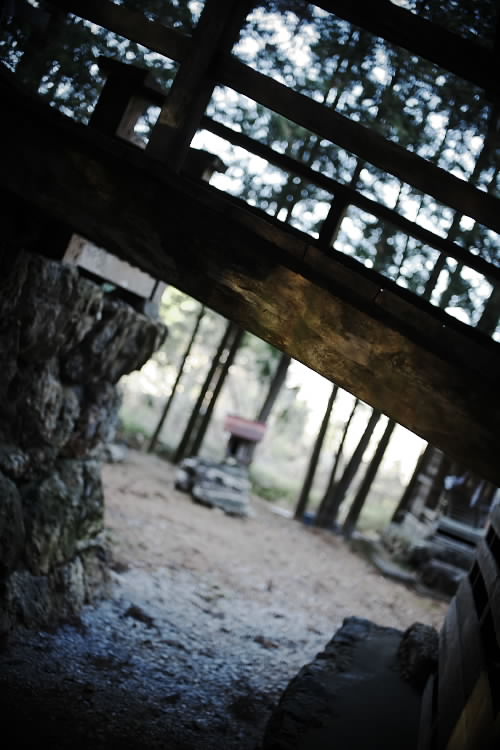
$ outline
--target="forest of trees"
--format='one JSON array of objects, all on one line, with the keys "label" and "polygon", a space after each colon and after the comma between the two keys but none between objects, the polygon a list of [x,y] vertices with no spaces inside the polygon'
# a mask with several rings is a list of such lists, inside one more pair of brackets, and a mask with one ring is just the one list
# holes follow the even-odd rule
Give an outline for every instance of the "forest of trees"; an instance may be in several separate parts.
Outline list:
[{"label": "forest of trees", "polygon": [[[388,138],[484,190],[498,195],[500,152],[498,105],[469,83],[318,8],[299,0],[257,3],[233,52],[243,62]],[[178,67],[174,62],[88,22],[41,3],[40,11],[48,11],[48,23],[20,11],[15,2],[0,37],[0,59],[28,88],[71,117],[87,123],[104,81],[97,62],[101,54],[151,69],[167,91]],[[312,169],[349,186],[436,233],[470,249],[492,263],[499,263],[499,237],[487,228],[264,107],[220,85],[215,90],[207,112],[211,118],[307,165]],[[362,210],[350,207],[332,245],[488,335],[499,339],[500,286]],[[200,452],[218,396],[237,353],[247,346],[259,389],[241,408],[247,417],[266,420],[285,380],[289,359],[229,323],[223,332],[211,313],[192,303],[182,332],[182,311],[164,350],[156,356],[159,365],[176,360],[176,375],[169,374],[171,399],[163,404],[163,418],[151,447],[161,438],[177,389],[183,385],[196,337],[202,335],[206,347],[213,351],[212,361],[192,384],[194,410],[175,449],[175,457]],[[320,457],[334,446],[329,477],[315,520],[322,526],[331,527],[356,477],[356,492],[345,522],[345,533],[352,532],[395,428],[394,423],[364,407],[365,426],[351,455],[345,456],[346,438],[361,406],[353,399],[351,415],[341,424],[335,424],[335,385],[325,403],[325,413],[298,498],[297,517],[304,516]],[[215,177],[214,185],[317,238],[333,195],[204,130],[195,135],[194,145],[217,153],[227,166],[227,173]],[[411,11],[486,45],[493,45],[498,10],[495,0],[444,1],[408,0],[402,4]],[[190,34],[202,10],[202,2],[173,0],[122,0],[121,4],[143,12],[156,21]],[[137,126],[140,137],[147,138],[159,110],[151,107]],[[289,431],[304,427],[304,406],[299,407],[297,420],[290,419]],[[335,440],[327,439],[330,422],[335,425]],[[374,449],[373,436],[378,427],[379,441]],[[371,461],[363,463],[370,445]]]}]

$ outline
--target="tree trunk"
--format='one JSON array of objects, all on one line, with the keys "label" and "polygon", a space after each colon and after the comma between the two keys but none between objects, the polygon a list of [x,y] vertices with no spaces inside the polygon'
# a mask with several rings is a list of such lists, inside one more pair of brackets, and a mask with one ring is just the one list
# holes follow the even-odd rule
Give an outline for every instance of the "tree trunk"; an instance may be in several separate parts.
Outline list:
[{"label": "tree trunk", "polygon": [[365,452],[368,446],[371,437],[381,416],[381,412],[377,410],[373,409],[369,420],[361,438],[346,467],[339,482],[336,487],[329,510],[329,515],[331,526],[335,523],[339,509],[352,482],[358,470]]},{"label": "tree trunk", "polygon": [[477,326],[478,329],[491,336],[494,334],[497,328],[500,315],[500,283],[494,282],[495,284],[489,297],[484,306],[482,314]]},{"label": "tree trunk", "polygon": [[[266,423],[278,396],[285,382],[289,366],[292,360],[290,356],[282,352],[278,364],[270,383],[269,389],[255,421]],[[250,466],[258,444],[247,442],[244,448],[244,462],[246,466]]]},{"label": "tree trunk", "polygon": [[393,420],[389,419],[384,432],[365,474],[360,486],[352,503],[342,528],[343,535],[347,538],[351,537],[355,528],[357,521],[365,503],[369,492],[381,463],[395,427],[397,423]]},{"label": "tree trunk", "polygon": [[329,527],[333,524],[334,517],[331,517],[330,510],[335,492],[335,482],[336,474],[343,451],[344,444],[352,421],[359,404],[359,399],[355,399],[353,406],[347,421],[345,424],[342,436],[335,458],[328,484],[327,489],[319,507],[315,523],[316,525],[324,528]]},{"label": "tree trunk", "polygon": [[279,393],[285,382],[288,369],[291,362],[291,357],[287,354],[281,353],[278,364],[271,381],[269,389],[255,421],[266,422],[270,414]]},{"label": "tree trunk", "polygon": [[331,413],[338,390],[338,386],[334,385],[332,389],[312,453],[295,512],[295,519],[302,520],[305,511],[308,503],[310,492],[319,460],[320,454],[324,441],[329,423]]},{"label": "tree trunk", "polygon": [[413,499],[414,494],[420,475],[425,469],[425,467],[434,448],[428,443],[419,457],[415,468],[411,478],[403,493],[403,494],[395,510],[390,522],[400,524],[403,520],[405,515]]},{"label": "tree trunk", "polygon": [[150,442],[148,449],[150,453],[154,450],[170,408],[178,386],[184,371],[185,364],[189,356],[205,312],[205,307],[202,305],[198,314],[190,339],[183,356],[178,370],[176,378],[157,425]]},{"label": "tree trunk", "polygon": [[236,328],[228,353],[222,365],[213,390],[211,394],[200,424],[193,440],[190,450],[190,455],[196,456],[199,452],[213,413],[217,400],[229,371],[230,367],[241,344],[245,331],[240,328]]},{"label": "tree trunk", "polygon": [[208,390],[217,370],[223,354],[232,339],[233,332],[236,327],[234,323],[228,322],[224,333],[216,353],[212,361],[211,365],[194,406],[183,434],[173,458],[174,463],[178,463],[184,458],[187,453],[188,446]]}]

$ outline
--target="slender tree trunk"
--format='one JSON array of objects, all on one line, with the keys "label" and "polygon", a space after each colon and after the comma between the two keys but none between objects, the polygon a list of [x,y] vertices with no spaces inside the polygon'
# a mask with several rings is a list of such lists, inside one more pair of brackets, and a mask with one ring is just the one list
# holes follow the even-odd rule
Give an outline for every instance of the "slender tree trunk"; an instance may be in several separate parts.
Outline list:
[{"label": "slender tree trunk", "polygon": [[182,358],[177,374],[176,378],[157,425],[152,437],[147,451],[151,453],[154,449],[158,440],[164,424],[183,373],[186,362],[189,356],[205,312],[205,307],[201,306],[200,310],[197,316],[193,330],[189,341]]},{"label": "slender tree trunk", "polygon": [[[424,289],[423,298],[429,300],[437,284],[441,271],[446,267],[447,257],[444,253],[441,253],[438,258]],[[479,178],[482,171],[485,167],[485,155],[489,147],[486,140],[485,141],[473,169],[468,181],[471,185],[475,185]],[[451,241],[455,241],[461,231],[460,227],[460,223],[463,217],[463,214],[456,212],[451,225],[447,233],[447,239]]]},{"label": "slender tree trunk", "polygon": [[[453,288],[455,281],[459,278],[464,267],[464,263],[459,262],[450,276],[447,287],[443,292],[438,305],[443,308],[448,307],[453,297]],[[484,160],[480,157],[486,149],[483,147],[481,154],[478,158],[477,163],[471,178],[475,183],[480,175],[480,171],[487,165],[481,166],[481,165]],[[495,169],[491,178],[488,183],[487,192],[490,193],[494,192],[496,185],[496,181],[498,173],[498,169]],[[453,239],[459,234],[460,229],[459,227],[454,236]]]},{"label": "slender tree trunk", "polygon": [[500,282],[494,281],[494,286],[490,296],[484,306],[482,314],[477,326],[478,329],[491,336],[495,333],[498,323],[500,315]]},{"label": "slender tree trunk", "polygon": [[276,400],[285,382],[288,369],[291,362],[291,357],[284,353],[282,353],[275,371],[272,378],[269,389],[263,403],[257,416],[255,421],[266,422],[270,414]]},{"label": "slender tree trunk", "polygon": [[213,390],[211,393],[210,398],[200,424],[193,440],[190,450],[190,455],[196,456],[199,452],[213,413],[218,398],[236,354],[241,344],[245,331],[242,329],[237,329],[226,357],[222,365]]},{"label": "slender tree trunk", "polygon": [[419,457],[414,471],[392,516],[391,522],[398,524],[402,522],[411,502],[412,502],[414,494],[420,476],[423,470],[424,471],[428,461],[434,448],[428,443]]},{"label": "slender tree trunk", "polygon": [[[256,417],[256,421],[262,422],[266,423],[278,396],[285,382],[289,366],[291,362],[291,357],[285,353],[281,353],[277,367],[272,377],[269,388],[263,403]],[[249,466],[253,459],[258,444],[249,442],[245,445],[244,452],[245,457],[244,461],[245,465]]]},{"label": "slender tree trunk", "polygon": [[395,420],[389,419],[382,437],[372,458],[360,486],[352,503],[342,528],[342,534],[349,539],[352,535],[376,475],[384,456],[396,424]]},{"label": "slender tree trunk", "polygon": [[338,514],[339,509],[352,482],[358,470],[365,452],[368,446],[371,437],[381,416],[381,412],[377,410],[373,409],[367,425],[359,442],[348,463],[345,468],[341,478],[336,487],[329,510],[329,515],[332,527],[335,522]]},{"label": "slender tree trunk", "polygon": [[313,450],[311,456],[295,512],[295,519],[302,520],[305,511],[309,500],[310,492],[318,464],[321,451],[327,431],[334,402],[338,392],[338,386],[334,385],[332,389]]},{"label": "slender tree trunk", "polygon": [[223,354],[230,342],[236,327],[232,322],[228,322],[225,330],[204,382],[202,386],[181,439],[174,455],[173,462],[177,463],[181,461],[187,453],[188,446],[208,390],[217,370]]},{"label": "slender tree trunk", "polygon": [[359,404],[359,399],[355,399],[353,406],[347,421],[345,424],[341,440],[337,450],[334,462],[325,494],[321,502],[316,518],[316,525],[325,528],[333,524],[334,518],[330,514],[330,508],[332,504],[335,492],[335,484],[336,474],[343,451],[344,444],[352,421]]}]

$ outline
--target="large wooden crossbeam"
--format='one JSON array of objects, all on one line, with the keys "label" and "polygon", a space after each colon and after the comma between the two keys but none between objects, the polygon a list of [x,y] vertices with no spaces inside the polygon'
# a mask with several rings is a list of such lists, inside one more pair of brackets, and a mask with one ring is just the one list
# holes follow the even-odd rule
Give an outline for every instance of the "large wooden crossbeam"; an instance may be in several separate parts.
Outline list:
[{"label": "large wooden crossbeam", "polygon": [[325,254],[307,237],[282,226],[203,185],[175,176],[134,146],[74,123],[46,106],[26,100],[10,87],[0,87],[8,118],[0,119],[0,148],[3,167],[0,186],[26,207],[69,223],[74,230],[148,272],[176,286],[338,383],[489,479],[500,485],[497,445],[500,411],[497,383],[500,370],[499,346],[480,337],[467,335],[457,322],[446,326],[441,319],[411,306],[411,302],[356,271],[356,265]]}]

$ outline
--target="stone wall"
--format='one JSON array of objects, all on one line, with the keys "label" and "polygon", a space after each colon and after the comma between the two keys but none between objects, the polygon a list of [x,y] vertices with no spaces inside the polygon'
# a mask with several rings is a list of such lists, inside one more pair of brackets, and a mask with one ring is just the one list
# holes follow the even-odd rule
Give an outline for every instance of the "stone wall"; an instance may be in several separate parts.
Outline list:
[{"label": "stone wall", "polygon": [[113,437],[119,404],[116,383],[122,375],[143,365],[163,340],[166,328],[133,310],[129,305],[104,293],[100,286],[79,276],[75,268],[23,252],[4,266],[0,285],[0,636],[18,623],[28,626],[46,625],[62,617],[70,617],[104,584],[106,577],[106,553],[103,541],[103,496],[100,475],[100,456],[103,445]]}]

